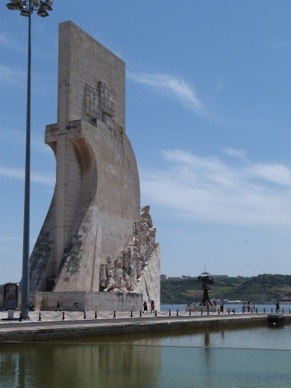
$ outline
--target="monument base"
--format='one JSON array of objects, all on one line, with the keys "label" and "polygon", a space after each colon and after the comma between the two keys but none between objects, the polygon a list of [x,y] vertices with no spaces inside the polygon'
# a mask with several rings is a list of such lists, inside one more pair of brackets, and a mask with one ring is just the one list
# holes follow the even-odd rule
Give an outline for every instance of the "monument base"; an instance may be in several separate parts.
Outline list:
[{"label": "monument base", "polygon": [[[54,311],[58,309],[65,311],[74,311],[78,310],[83,311],[138,311],[143,309],[143,298],[142,294],[134,293],[110,292],[90,292],[92,293],[84,292],[37,292],[29,294],[30,305],[34,306],[34,310],[47,311]],[[60,301],[60,307],[57,307],[58,298]]]}]

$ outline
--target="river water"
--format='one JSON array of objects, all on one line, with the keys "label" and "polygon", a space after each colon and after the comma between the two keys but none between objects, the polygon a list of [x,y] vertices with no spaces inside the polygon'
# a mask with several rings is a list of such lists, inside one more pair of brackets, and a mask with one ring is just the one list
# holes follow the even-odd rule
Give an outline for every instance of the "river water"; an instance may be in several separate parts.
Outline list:
[{"label": "river water", "polygon": [[[97,338],[51,343],[15,344],[0,344],[0,387],[50,388],[125,387],[219,387],[223,388],[234,387],[291,387],[291,326],[286,325],[282,327],[270,328],[266,327],[246,329],[176,333],[164,335],[138,335]],[[172,310],[179,309],[179,306],[171,306]],[[164,306],[164,311],[168,311],[168,306]]]}]

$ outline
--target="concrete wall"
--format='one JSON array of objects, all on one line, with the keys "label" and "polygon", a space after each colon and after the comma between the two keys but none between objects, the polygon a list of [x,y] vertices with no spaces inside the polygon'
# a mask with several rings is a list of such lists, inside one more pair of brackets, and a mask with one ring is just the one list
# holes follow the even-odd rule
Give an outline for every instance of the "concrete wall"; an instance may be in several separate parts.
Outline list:
[{"label": "concrete wall", "polygon": [[[142,310],[143,299],[141,294],[133,293],[119,293],[113,292],[109,293],[95,292],[91,293],[83,292],[40,292],[36,293],[30,293],[30,300],[35,306],[35,310],[46,311],[55,311],[56,309],[57,299],[59,298],[61,302],[61,311],[73,311],[77,310],[82,311],[89,311],[110,312],[115,311],[119,312],[126,311],[138,311]],[[75,306],[77,302],[79,306]]]}]

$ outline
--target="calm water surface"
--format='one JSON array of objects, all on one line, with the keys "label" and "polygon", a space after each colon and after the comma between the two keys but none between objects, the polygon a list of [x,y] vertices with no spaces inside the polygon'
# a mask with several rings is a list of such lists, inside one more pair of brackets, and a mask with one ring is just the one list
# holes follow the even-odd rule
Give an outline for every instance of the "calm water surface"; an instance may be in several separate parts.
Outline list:
[{"label": "calm water surface", "polygon": [[283,328],[256,328],[248,329],[199,332],[176,333],[172,335],[130,336],[108,337],[60,343],[18,344],[0,344],[0,386],[5,388],[16,387],[39,388],[51,387],[55,388],[112,387],[243,387],[291,387],[291,326],[287,325]]}]

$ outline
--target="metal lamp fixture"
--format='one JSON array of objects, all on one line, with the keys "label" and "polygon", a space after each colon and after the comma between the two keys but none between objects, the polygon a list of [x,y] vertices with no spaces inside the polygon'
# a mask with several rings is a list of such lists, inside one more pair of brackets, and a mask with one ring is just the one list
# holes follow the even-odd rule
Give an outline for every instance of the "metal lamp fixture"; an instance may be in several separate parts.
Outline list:
[{"label": "metal lamp fixture", "polygon": [[49,14],[45,9],[41,8],[39,8],[37,14],[38,16],[45,17],[49,16]]},{"label": "metal lamp fixture", "polygon": [[43,1],[37,0],[29,0],[25,1],[13,0],[5,6],[10,10],[19,10],[21,15],[28,17],[28,56],[27,79],[27,97],[26,120],[26,139],[25,162],[25,179],[24,202],[24,212],[23,235],[23,247],[22,270],[21,293],[21,311],[20,320],[25,319],[25,320],[29,319],[29,252],[30,218],[30,147],[31,139],[30,141],[31,133],[31,17],[33,10],[37,10],[37,14],[42,17],[45,17],[49,15],[48,11],[52,11],[52,0]]},{"label": "metal lamp fixture", "polygon": [[38,10],[37,14],[42,17],[50,16],[49,15],[48,11],[53,11],[52,7],[53,1],[51,0],[44,1],[38,0],[13,0],[5,6],[10,10],[18,10],[22,11],[20,12],[22,16],[26,16],[28,17],[33,11],[34,10]]},{"label": "metal lamp fixture", "polygon": [[9,10],[15,10],[19,9],[17,4],[10,2],[12,3],[9,3],[6,5]]},{"label": "metal lamp fixture", "polygon": [[[20,13],[21,16],[24,16],[29,17],[30,13],[31,12],[27,9],[22,9]],[[31,11],[32,13],[32,10]]]},{"label": "metal lamp fixture", "polygon": [[54,2],[50,1],[43,1],[39,2],[41,3],[41,8],[47,11],[52,11],[52,3]]}]

